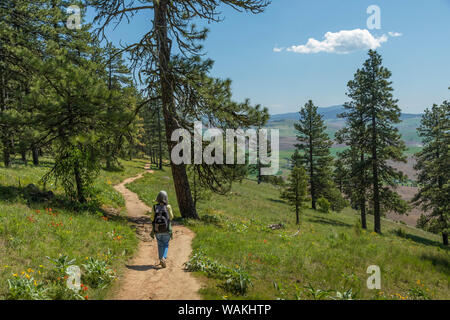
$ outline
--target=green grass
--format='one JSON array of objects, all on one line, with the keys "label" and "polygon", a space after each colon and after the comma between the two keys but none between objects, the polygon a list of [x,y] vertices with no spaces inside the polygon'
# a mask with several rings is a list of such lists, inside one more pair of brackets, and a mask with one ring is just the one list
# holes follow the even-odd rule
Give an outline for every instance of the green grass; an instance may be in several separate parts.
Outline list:
[{"label": "green grass", "polygon": [[[447,248],[442,247],[438,236],[384,219],[382,223],[383,235],[358,230],[358,217],[354,211],[347,209],[341,213],[322,214],[309,209],[302,214],[300,232],[296,236],[295,216],[287,205],[279,200],[279,190],[267,184],[259,185],[249,180],[234,186],[232,194],[227,196],[214,195],[210,201],[200,204],[198,210],[204,221],[187,221],[186,224],[198,234],[193,243],[194,250],[201,250],[209,259],[229,268],[239,267],[253,278],[253,285],[245,296],[234,295],[223,288],[223,281],[212,278],[204,278],[208,286],[201,292],[207,299],[296,299],[312,299],[312,290],[304,288],[310,286],[316,289],[345,292],[351,289],[358,299],[397,299],[401,297],[416,298],[423,294],[433,299],[450,299],[450,254]],[[176,215],[179,216],[170,170],[166,168],[164,172],[158,171],[130,184],[129,188],[138,194],[149,205],[161,189],[167,190]],[[367,290],[367,268],[371,265],[377,265],[381,267],[382,290]],[[276,231],[268,230],[267,225],[283,223],[286,228]],[[369,230],[373,230],[373,225],[369,220]]]},{"label": "green grass", "polygon": [[[86,261],[86,257],[91,257],[102,260],[107,260],[110,267],[117,270],[119,274],[123,271],[124,262],[130,258],[136,249],[138,240],[130,225],[123,219],[105,220],[100,207],[88,207],[76,210],[66,204],[62,190],[54,185],[48,184],[46,188],[55,192],[56,198],[49,202],[30,202],[24,196],[24,187],[31,183],[39,186],[39,180],[49,169],[51,165],[51,160],[44,160],[39,167],[21,165],[16,163],[10,169],[0,168],[0,299],[6,298],[8,291],[7,279],[11,279],[13,274],[19,275],[23,272],[45,283],[49,278],[51,263],[45,256],[55,258],[62,254],[76,259],[76,265],[81,266]],[[97,198],[102,207],[111,207],[123,211],[124,201],[121,195],[114,190],[112,186],[125,178],[143,171],[144,161],[122,161],[125,170],[110,172],[102,170],[94,185],[98,192]],[[85,293],[92,299],[104,298],[108,290],[91,288]]]}]

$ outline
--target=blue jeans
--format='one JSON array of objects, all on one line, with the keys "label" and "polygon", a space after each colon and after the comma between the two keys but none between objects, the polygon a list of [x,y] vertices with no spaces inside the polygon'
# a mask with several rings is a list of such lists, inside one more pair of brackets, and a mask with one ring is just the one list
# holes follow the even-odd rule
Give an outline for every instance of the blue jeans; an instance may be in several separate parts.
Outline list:
[{"label": "blue jeans", "polygon": [[158,249],[159,257],[160,261],[162,258],[167,258],[169,243],[171,237],[170,234],[166,233],[162,233],[164,234],[156,234],[157,244],[158,242]]}]

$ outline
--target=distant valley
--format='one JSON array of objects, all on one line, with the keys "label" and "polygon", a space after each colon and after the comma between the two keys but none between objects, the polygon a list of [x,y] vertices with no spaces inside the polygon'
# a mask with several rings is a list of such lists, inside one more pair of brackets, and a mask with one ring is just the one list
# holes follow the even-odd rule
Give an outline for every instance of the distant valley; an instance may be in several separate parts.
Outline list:
[{"label": "distant valley", "polygon": [[[299,120],[299,112],[294,113],[291,113],[272,115],[268,123],[267,128],[280,130],[280,150],[293,150],[296,143],[296,132],[293,124]],[[421,146],[421,142],[419,137],[417,134],[417,128],[419,127],[422,114],[408,114],[406,113],[401,115],[402,122],[397,126],[407,146],[414,149]],[[319,113],[322,115],[328,128],[327,132],[330,136],[333,140],[335,133],[345,125],[345,119],[338,118],[338,114],[343,113],[345,110],[342,105],[337,105],[335,106],[318,108]],[[336,145],[335,147],[340,147]]]}]

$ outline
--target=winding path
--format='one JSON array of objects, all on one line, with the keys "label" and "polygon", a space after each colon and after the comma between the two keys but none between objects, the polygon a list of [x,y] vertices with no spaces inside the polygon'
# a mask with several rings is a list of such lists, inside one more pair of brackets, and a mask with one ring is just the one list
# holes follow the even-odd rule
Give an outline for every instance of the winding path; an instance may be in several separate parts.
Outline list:
[{"label": "winding path", "polygon": [[[183,265],[190,257],[192,250],[191,244],[195,234],[186,227],[173,224],[174,239],[170,242],[167,268],[163,269],[159,266],[157,242],[149,237],[151,229],[151,219],[146,213],[152,210],[141,201],[137,195],[126,188],[126,185],[142,177],[144,172],[135,177],[127,179],[114,187],[125,198],[127,212],[129,219],[136,224],[136,231],[140,239],[138,250],[134,257],[128,264],[112,299],[119,300],[197,300],[202,299],[198,293],[201,286],[200,282],[192,274],[185,271]],[[145,169],[151,174],[150,165],[146,165]]]}]

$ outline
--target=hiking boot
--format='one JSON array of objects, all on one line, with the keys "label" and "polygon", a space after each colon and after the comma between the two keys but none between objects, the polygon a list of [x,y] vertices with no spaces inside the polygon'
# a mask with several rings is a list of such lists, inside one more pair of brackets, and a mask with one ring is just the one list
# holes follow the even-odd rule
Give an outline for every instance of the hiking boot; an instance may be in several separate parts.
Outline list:
[{"label": "hiking boot", "polygon": [[160,263],[162,267],[162,268],[166,268],[167,267],[166,263],[166,259],[164,258],[163,257],[160,261]]}]

